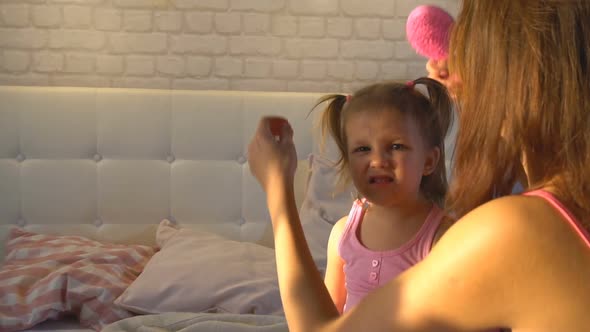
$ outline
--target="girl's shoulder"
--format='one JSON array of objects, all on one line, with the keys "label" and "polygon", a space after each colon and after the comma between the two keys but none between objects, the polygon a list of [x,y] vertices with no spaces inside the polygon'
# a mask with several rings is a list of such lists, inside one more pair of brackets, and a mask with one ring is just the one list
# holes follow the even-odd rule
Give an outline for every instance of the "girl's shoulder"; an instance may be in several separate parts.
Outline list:
[{"label": "girl's shoulder", "polygon": [[339,219],[332,227],[329,238],[329,245],[332,244],[335,248],[340,246],[343,235],[353,229],[361,216],[363,212],[364,201],[358,200],[358,199],[353,202],[353,205],[349,214]]},{"label": "girl's shoulder", "polygon": [[349,218],[348,216],[344,216],[335,223],[332,228],[332,234],[341,235],[346,227]]},{"label": "girl's shoulder", "polygon": [[341,238],[345,231],[348,224],[349,218],[350,220],[349,216],[344,216],[335,223],[332,227],[329,238],[329,242],[331,242],[335,244],[335,245],[339,245],[340,243]]}]

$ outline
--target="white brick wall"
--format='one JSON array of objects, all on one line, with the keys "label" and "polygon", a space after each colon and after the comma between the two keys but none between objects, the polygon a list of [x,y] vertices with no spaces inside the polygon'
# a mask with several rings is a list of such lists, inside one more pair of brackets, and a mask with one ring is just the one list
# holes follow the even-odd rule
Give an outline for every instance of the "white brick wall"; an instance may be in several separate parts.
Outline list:
[{"label": "white brick wall", "polygon": [[124,71],[124,59],[122,56],[104,55],[100,55],[97,57],[96,70],[98,74],[111,75],[121,75]]},{"label": "white brick wall", "polygon": [[374,82],[391,79],[407,80],[424,74],[425,60],[416,54],[405,39],[405,24],[408,13],[419,4],[428,3],[439,5],[456,14],[460,0],[162,0],[0,0],[0,85],[46,85],[183,89],[217,89],[326,92],[333,91],[350,91]]},{"label": "white brick wall", "polygon": [[25,6],[21,5],[7,5],[3,6],[1,11],[3,23],[7,26],[14,27],[27,27],[29,24],[29,8]]},{"label": "white brick wall", "polygon": [[39,73],[51,73],[62,72],[64,67],[64,59],[63,54],[59,53],[54,53],[46,51],[41,51],[34,54],[33,59],[33,66],[32,71]]},{"label": "white brick wall", "polygon": [[30,61],[30,56],[28,52],[16,51],[6,51],[3,55],[3,66],[6,70],[16,72],[26,72],[28,69]]}]

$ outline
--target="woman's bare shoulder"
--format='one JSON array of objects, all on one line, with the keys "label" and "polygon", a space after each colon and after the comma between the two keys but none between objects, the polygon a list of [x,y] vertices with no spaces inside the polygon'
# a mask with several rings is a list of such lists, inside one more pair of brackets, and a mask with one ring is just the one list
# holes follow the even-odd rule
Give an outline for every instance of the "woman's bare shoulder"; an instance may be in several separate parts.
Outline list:
[{"label": "woman's bare shoulder", "polygon": [[490,201],[474,209],[462,217],[455,220],[448,218],[444,224],[444,234],[441,235],[437,242],[443,242],[449,238],[453,238],[453,242],[461,239],[462,244],[465,240],[463,239],[478,238],[481,240],[485,237],[491,236],[494,242],[504,239],[509,240],[501,233],[508,232],[515,236],[519,223],[525,228],[527,227],[521,222],[526,219],[526,203],[519,197],[515,196],[511,196]]},{"label": "woman's bare shoulder", "polygon": [[509,235],[502,233],[506,232],[512,234],[507,239],[513,236],[521,236],[528,232],[533,228],[540,217],[550,218],[555,216],[546,213],[548,205],[536,197],[532,197],[519,195],[513,195],[492,200],[476,208],[458,220],[453,227],[463,232],[497,232],[496,235]]},{"label": "woman's bare shoulder", "polygon": [[[416,305],[412,312],[421,314],[415,317],[417,321],[428,318],[423,315],[438,315],[449,323],[463,325],[473,329],[481,328],[482,324],[491,324],[491,326],[513,326],[510,308],[527,308],[528,304],[523,302],[521,297],[513,294],[532,293],[539,288],[530,283],[531,271],[527,262],[538,262],[538,251],[530,249],[538,246],[537,240],[529,233],[531,225],[530,217],[538,203],[521,196],[511,196],[493,200],[478,207],[455,222],[442,237],[426,259],[402,277],[402,283],[412,300],[407,303],[409,309]],[[436,275],[437,283],[432,283],[432,275]]]},{"label": "woman's bare shoulder", "polygon": [[459,220],[455,224],[457,231],[466,232],[474,232],[493,231],[499,236],[496,241],[511,241],[519,238],[518,244],[533,242],[545,242],[554,236],[556,232],[563,232],[563,236],[574,235],[570,227],[564,220],[562,215],[550,204],[545,199],[535,196],[513,195],[492,200],[478,207]]},{"label": "woman's bare shoulder", "polygon": [[[538,197],[519,195],[513,195],[492,200],[474,209],[458,220],[449,228],[439,241],[436,247],[440,249],[451,248],[447,245],[443,246],[439,245],[447,239],[453,242],[460,241],[466,248],[472,239],[477,242],[472,244],[474,250],[489,252],[494,256],[502,256],[502,263],[507,265],[511,261],[518,262],[522,260],[533,260],[536,256],[551,255],[550,251],[560,247],[564,241],[572,240],[571,236],[575,236],[567,224],[563,222],[561,215],[549,204],[543,199]],[[557,233],[561,236],[559,240],[555,238]]]}]

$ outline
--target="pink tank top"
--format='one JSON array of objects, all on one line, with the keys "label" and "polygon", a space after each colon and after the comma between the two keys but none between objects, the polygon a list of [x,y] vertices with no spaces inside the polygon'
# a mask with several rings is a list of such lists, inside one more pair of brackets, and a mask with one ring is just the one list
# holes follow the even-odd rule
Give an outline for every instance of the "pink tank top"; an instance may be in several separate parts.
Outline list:
[{"label": "pink tank top", "polygon": [[340,257],[344,260],[345,283],[347,295],[344,312],[355,306],[371,291],[383,285],[422,260],[427,256],[431,249],[436,231],[445,213],[438,206],[434,205],[422,226],[414,237],[399,248],[387,251],[372,251],[362,245],[357,236],[357,231],[366,211],[364,200],[356,200],[353,204],[343,233],[338,248]]},{"label": "pink tank top", "polygon": [[550,193],[544,190],[536,190],[534,191],[527,192],[523,195],[530,196],[535,196],[543,198],[547,201],[563,216],[576,232],[584,241],[589,248],[590,246],[590,235],[586,229],[582,225],[569,211],[557,198]]}]

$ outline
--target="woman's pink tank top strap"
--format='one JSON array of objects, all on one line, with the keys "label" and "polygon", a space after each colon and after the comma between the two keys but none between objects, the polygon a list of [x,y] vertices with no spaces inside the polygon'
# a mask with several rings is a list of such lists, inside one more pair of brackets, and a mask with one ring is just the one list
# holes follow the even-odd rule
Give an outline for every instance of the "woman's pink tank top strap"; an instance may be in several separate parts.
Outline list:
[{"label": "woman's pink tank top strap", "polygon": [[555,196],[548,192],[544,190],[536,190],[534,191],[527,192],[523,194],[529,196],[537,196],[543,198],[551,204],[569,223],[574,229],[577,233],[584,241],[590,249],[590,235],[586,229],[582,225],[569,211]]}]

